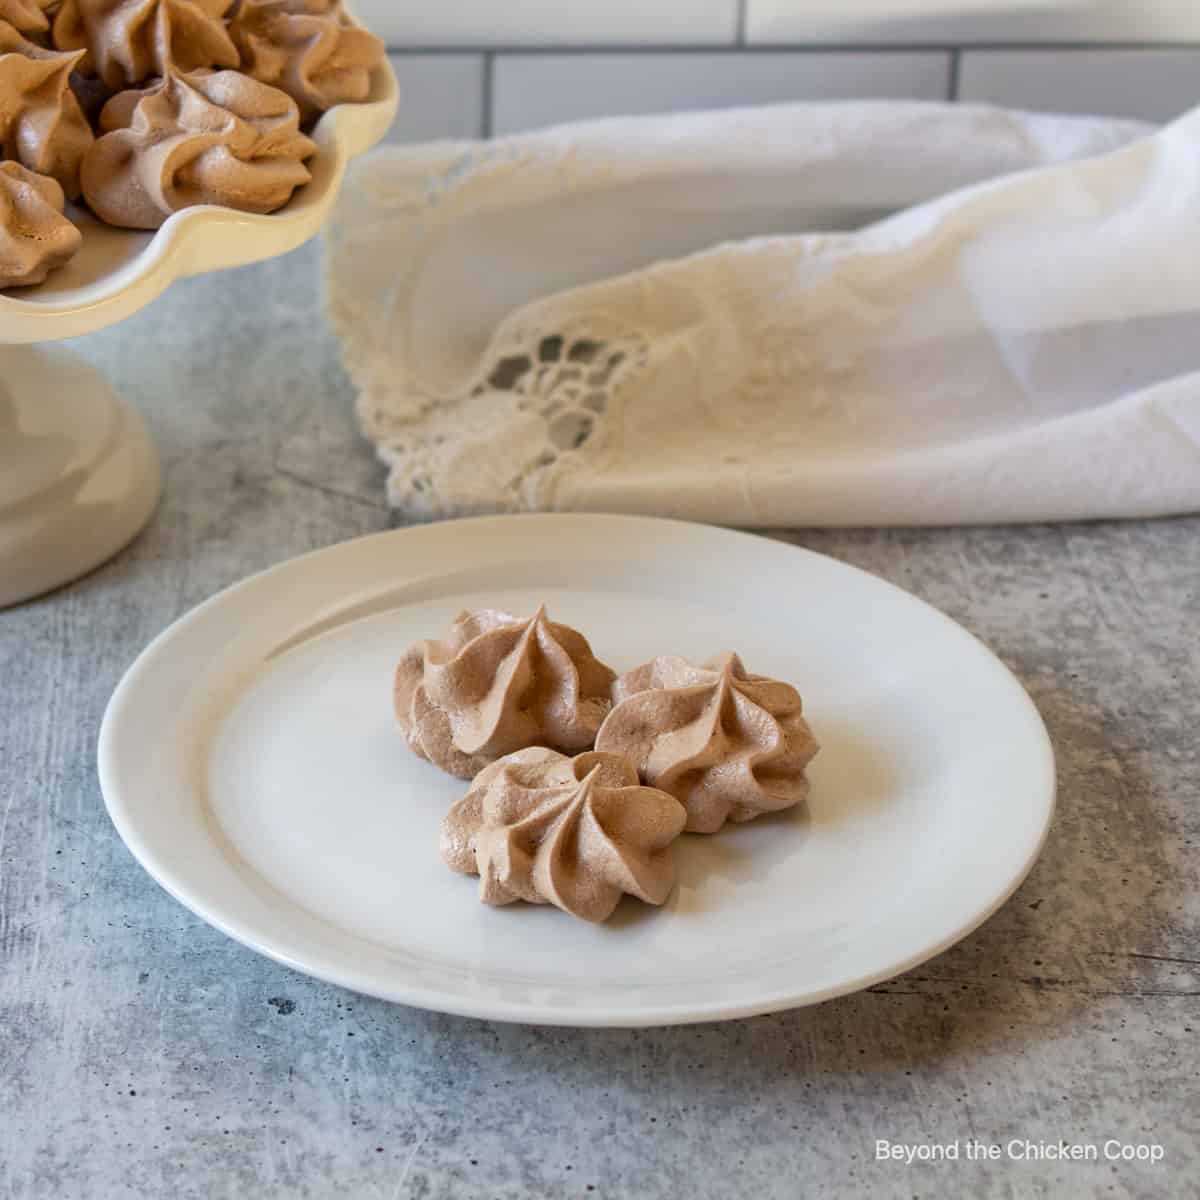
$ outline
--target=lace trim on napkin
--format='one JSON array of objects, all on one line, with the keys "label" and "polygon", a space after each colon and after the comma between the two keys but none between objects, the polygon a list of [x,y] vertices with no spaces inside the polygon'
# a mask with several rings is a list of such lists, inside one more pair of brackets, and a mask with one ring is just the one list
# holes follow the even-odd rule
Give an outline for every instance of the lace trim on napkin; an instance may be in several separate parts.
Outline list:
[{"label": "lace trim on napkin", "polygon": [[552,330],[525,330],[505,338],[488,357],[477,381],[462,394],[417,400],[402,408],[422,415],[398,421],[395,406],[381,411],[364,398],[359,417],[390,471],[390,501],[414,518],[433,519],[452,514],[526,510],[549,505],[557,480],[601,452],[610,428],[607,419],[619,403],[623,391],[646,365],[648,349],[645,339],[635,334],[602,332],[603,320],[580,321]]},{"label": "lace trim on napkin", "polygon": [[[395,313],[409,303],[414,264],[420,262],[423,243],[486,204],[498,188],[511,203],[512,195],[585,186],[589,176],[568,149],[489,143],[467,149],[448,144],[449,155],[438,167],[398,184],[360,172],[357,182],[369,212],[390,214],[387,268],[400,274],[385,284],[370,305],[358,287],[342,287],[327,246],[326,275],[329,308],[335,324],[346,333],[343,359],[359,390],[358,411],[362,429],[389,470],[389,502],[412,520],[549,507],[556,483],[600,454],[623,392],[646,366],[649,339],[600,314],[553,319],[537,327],[510,321],[500,326],[476,376],[465,386],[447,392],[432,389],[420,378],[419,365],[394,346]],[[337,240],[346,230],[336,222],[328,237]],[[372,348],[375,341],[389,346],[386,356]]]}]

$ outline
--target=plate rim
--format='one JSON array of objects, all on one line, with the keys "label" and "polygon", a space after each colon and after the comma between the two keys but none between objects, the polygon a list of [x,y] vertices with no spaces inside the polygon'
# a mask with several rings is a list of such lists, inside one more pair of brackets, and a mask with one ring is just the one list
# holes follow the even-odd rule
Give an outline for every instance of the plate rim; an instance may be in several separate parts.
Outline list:
[{"label": "plate rim", "polygon": [[[384,530],[294,555],[229,585],[175,619],[141,651],[123,675],[106,708],[98,736],[97,765],[106,810],[122,842],[142,868],[165,891],[192,914],[246,948],[298,973],[381,1000],[467,1018],[553,1027],[608,1028],[662,1027],[741,1019],[816,1005],[864,990],[901,975],[943,953],[981,927],[1007,903],[1025,881],[1046,846],[1057,805],[1057,767],[1052,740],[1037,705],[1010,667],[979,637],[931,603],[878,575],[826,554],[754,532],[668,518],[615,513],[530,513],[483,516]],[[484,526],[514,522],[556,524],[590,522],[676,527],[739,540],[745,539],[811,558],[861,576],[926,611],[941,626],[969,639],[999,674],[1029,718],[1045,792],[1040,825],[1019,868],[995,894],[957,922],[953,930],[925,948],[883,968],[826,987],[776,991],[741,1003],[696,1001],[617,1012],[610,1007],[544,1008],[536,1003],[474,998],[408,983],[383,987],[370,971],[320,961],[318,952],[304,960],[255,935],[255,931],[228,921],[173,878],[170,867],[142,837],[135,817],[121,798],[115,755],[123,714],[144,675],[153,669],[163,650],[177,634],[241,591],[265,585],[273,576],[300,569],[310,561],[371,543],[389,543],[411,536],[435,536],[447,527]]]}]

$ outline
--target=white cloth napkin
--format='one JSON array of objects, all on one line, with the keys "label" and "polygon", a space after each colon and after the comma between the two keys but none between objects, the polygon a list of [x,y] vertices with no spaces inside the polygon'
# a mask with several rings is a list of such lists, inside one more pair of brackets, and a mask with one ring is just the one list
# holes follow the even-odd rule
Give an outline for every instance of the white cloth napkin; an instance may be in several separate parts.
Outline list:
[{"label": "white cloth napkin", "polygon": [[445,143],[385,150],[357,164],[328,238],[328,304],[359,392],[362,424],[390,468],[389,499],[413,518],[540,508],[648,512],[740,525],[939,524],[1147,516],[1200,509],[1200,110],[1159,131],[1132,123],[1029,115],[971,106],[856,101],[594,122],[486,143]]}]

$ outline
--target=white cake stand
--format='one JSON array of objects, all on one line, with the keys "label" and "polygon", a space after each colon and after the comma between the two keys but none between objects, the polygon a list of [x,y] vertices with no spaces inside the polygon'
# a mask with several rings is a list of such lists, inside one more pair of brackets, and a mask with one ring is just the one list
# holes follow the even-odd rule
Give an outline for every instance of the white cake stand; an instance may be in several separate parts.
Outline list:
[{"label": "white cake stand", "polygon": [[[0,294],[0,608],[31,598],[76,578],[101,564],[128,544],[149,520],[160,493],[159,462],[140,414],[113,391],[103,376],[71,351],[45,344],[96,331],[125,319],[155,299],[175,280],[269,259],[294,249],[316,235],[332,211],[349,162],[382,139],[394,117],[398,100],[397,81],[387,64],[376,73],[369,103],[336,107],[323,117],[312,134],[319,151],[310,165],[314,178],[282,212],[264,218],[213,207],[199,207],[176,214],[153,236],[109,229],[82,213],[71,213],[84,231],[84,247],[74,261],[40,287]],[[171,345],[147,345],[146,354],[171,354]]]}]

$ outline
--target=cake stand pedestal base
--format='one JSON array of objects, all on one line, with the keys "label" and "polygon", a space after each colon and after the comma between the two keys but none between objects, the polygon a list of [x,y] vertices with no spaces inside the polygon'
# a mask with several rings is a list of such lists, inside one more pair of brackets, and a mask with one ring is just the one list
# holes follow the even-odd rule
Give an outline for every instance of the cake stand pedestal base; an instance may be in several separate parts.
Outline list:
[{"label": "cake stand pedestal base", "polygon": [[113,391],[103,376],[74,353],[58,347],[0,345],[0,608],[18,603],[82,576],[123,549],[148,522],[160,494],[160,469],[142,417]]}]

